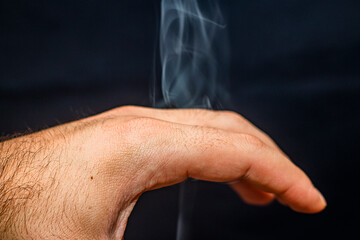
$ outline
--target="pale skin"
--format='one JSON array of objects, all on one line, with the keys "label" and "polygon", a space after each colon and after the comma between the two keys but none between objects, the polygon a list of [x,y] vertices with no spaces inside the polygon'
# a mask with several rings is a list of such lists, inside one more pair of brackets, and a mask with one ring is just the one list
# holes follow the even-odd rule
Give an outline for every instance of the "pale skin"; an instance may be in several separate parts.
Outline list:
[{"label": "pale skin", "polygon": [[191,109],[175,110],[164,110],[130,106],[125,106],[94,116],[2,142],[0,146],[0,239],[122,239],[130,213],[141,194],[150,190],[178,183],[189,177],[204,180],[218,182],[228,182],[244,201],[251,204],[262,205],[268,204],[275,198],[285,205],[296,211],[306,213],[316,213],[321,211],[327,206],[323,197],[303,171],[293,164],[290,160],[268,136],[241,116],[233,112]]}]

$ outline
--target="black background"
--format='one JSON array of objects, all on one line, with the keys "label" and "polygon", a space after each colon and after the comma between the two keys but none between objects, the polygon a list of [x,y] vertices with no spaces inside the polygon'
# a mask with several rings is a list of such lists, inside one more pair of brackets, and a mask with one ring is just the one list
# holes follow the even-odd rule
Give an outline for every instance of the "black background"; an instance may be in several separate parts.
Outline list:
[{"label": "black background", "polygon": [[[223,107],[239,112],[270,135],[291,158],[297,164],[306,171],[316,185],[324,194],[328,202],[328,208],[320,214],[310,215],[295,213],[276,203],[262,208],[246,205],[224,184],[201,182],[195,203],[192,239],[322,239],[329,236],[347,239],[357,235],[360,198],[358,188],[360,132],[360,0],[224,0],[220,2],[227,19],[231,46],[230,86],[231,102]],[[27,129],[39,129],[80,118],[125,104],[151,105],[150,88],[154,75],[160,7],[160,1],[140,0],[86,0],[38,1],[0,0],[0,133],[4,135],[23,131]],[[175,239],[178,199],[178,185],[143,194],[131,215],[125,235],[126,239]]]}]

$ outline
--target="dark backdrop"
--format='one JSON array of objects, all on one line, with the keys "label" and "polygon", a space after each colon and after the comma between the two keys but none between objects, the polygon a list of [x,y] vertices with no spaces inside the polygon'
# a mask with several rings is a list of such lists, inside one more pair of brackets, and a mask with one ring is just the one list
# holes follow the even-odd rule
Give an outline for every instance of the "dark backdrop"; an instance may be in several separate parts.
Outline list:
[{"label": "dark backdrop", "polygon": [[[192,239],[301,239],[322,239],[329,236],[347,240],[353,234],[357,235],[359,208],[358,175],[360,120],[360,0],[222,0],[222,5],[228,21],[231,45],[231,104],[224,106],[242,114],[270,135],[295,162],[306,171],[328,200],[328,208],[318,215],[307,215],[295,213],[275,203],[263,208],[245,205],[225,184],[218,184],[201,182],[195,203]],[[125,104],[150,105],[150,86],[154,76],[154,59],[156,52],[160,1],[140,0],[70,0],[52,1],[0,0],[0,134],[9,134],[29,129],[39,129],[83,117]],[[131,215],[125,235],[125,239],[174,239],[176,230],[178,185],[143,194]]]}]

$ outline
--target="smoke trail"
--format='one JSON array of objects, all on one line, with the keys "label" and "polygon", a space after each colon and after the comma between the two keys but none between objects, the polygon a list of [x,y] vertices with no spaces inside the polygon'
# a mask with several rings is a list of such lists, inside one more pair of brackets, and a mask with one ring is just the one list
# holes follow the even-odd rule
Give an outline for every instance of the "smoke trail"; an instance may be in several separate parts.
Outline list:
[{"label": "smoke trail", "polygon": [[[216,1],[212,0],[201,1],[199,0],[162,0],[161,7],[160,48],[160,56],[162,71],[161,87],[163,100],[162,104],[156,104],[159,106],[164,106],[182,108],[214,108],[215,105],[220,105],[220,99],[224,100],[227,96],[226,92],[224,88],[226,81],[226,71],[228,56],[228,46],[226,28],[223,17]],[[191,231],[191,219],[194,205],[197,183],[193,180],[189,179],[180,185],[179,204],[179,214],[176,240],[182,240],[189,239]]]},{"label": "smoke trail", "polygon": [[161,85],[163,98],[166,105],[181,108],[197,107],[210,108],[212,103],[219,102],[219,98],[224,99],[225,95],[224,86],[226,82],[226,71],[228,56],[228,43],[224,20],[216,1],[210,0],[205,1],[191,0],[162,0],[161,9],[160,48],[160,53],[162,69],[162,80]]}]

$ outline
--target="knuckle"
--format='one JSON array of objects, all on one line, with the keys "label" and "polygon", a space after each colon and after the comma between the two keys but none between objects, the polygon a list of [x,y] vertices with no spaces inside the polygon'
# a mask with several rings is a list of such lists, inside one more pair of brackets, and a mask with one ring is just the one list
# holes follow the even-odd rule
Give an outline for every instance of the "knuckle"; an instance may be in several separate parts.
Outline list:
[{"label": "knuckle", "polygon": [[130,117],[125,119],[107,122],[104,130],[105,135],[104,139],[112,144],[109,144],[110,147],[117,146],[116,152],[124,157],[129,160],[140,159],[145,155],[152,152],[152,147],[156,145],[157,139],[156,135],[160,130],[161,124],[159,124],[157,120],[145,117]]},{"label": "knuckle", "polygon": [[145,135],[149,135],[157,128],[157,124],[155,119],[144,117],[129,117],[121,118],[115,117],[117,118],[105,118],[102,122],[100,130],[107,138],[122,141],[128,139],[132,139],[132,141],[141,140]]},{"label": "knuckle", "polygon": [[129,114],[131,113],[135,113],[139,108],[139,107],[131,105],[126,105],[124,106],[123,106],[116,108],[116,110],[122,113]]},{"label": "knuckle", "polygon": [[229,111],[221,111],[220,113],[224,114],[225,116],[237,118],[239,117],[239,114],[235,113],[237,112]]},{"label": "knuckle", "polygon": [[99,115],[103,117],[114,116],[118,116],[120,115],[134,113],[136,110],[136,106],[135,106],[125,105],[127,106],[122,106],[114,108],[105,112],[104,112]]},{"label": "knuckle", "polygon": [[219,122],[226,123],[225,126],[229,129],[233,131],[235,129],[238,131],[242,131],[247,130],[248,127],[242,116],[234,112],[230,111],[221,111],[217,113],[217,119]]},{"label": "knuckle", "polygon": [[221,112],[222,115],[223,116],[232,121],[238,123],[243,122],[243,120],[244,120],[242,116],[235,112],[231,111],[225,111]]}]

